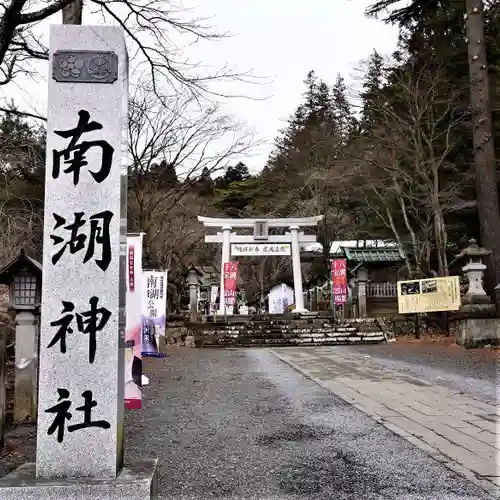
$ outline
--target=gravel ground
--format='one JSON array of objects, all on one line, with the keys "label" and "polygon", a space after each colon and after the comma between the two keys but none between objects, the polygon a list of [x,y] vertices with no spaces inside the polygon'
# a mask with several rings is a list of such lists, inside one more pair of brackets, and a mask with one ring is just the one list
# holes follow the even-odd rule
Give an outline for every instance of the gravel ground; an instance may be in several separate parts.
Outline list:
[{"label": "gravel ground", "polygon": [[455,344],[443,344],[428,342],[408,342],[404,340],[391,343],[386,343],[368,346],[335,346],[336,349],[351,350],[354,355],[369,355],[371,363],[400,372],[409,373],[432,383],[474,395],[485,402],[496,403],[500,398],[500,389],[499,382],[500,368],[498,352],[494,350],[484,349],[466,349]]},{"label": "gravel ground", "polygon": [[432,500],[486,499],[491,497],[405,441],[261,349],[239,350],[202,350],[173,348],[165,360],[153,359],[144,362],[151,385],[145,388],[144,410],[128,412],[126,424],[126,461],[158,456],[160,462],[160,500],[204,500],[208,498],[231,500],[282,500],[363,499]]}]

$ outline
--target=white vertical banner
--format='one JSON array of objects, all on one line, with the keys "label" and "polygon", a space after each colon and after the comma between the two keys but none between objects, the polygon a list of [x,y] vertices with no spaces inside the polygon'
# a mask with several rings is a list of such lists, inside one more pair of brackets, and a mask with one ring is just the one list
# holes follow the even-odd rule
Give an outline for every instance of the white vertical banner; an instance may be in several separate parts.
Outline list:
[{"label": "white vertical banner", "polygon": [[165,336],[166,324],[166,307],[167,271],[153,271],[149,270],[142,273],[142,341],[143,345],[142,352],[143,356],[159,356],[159,336]]},{"label": "white vertical banner", "polygon": [[218,295],[218,291],[219,287],[216,285],[212,285],[211,288],[210,304],[216,304]]},{"label": "white vertical banner", "polygon": [[217,310],[217,299],[218,295],[219,287],[218,285],[213,285],[211,286],[210,297],[210,306],[209,311],[210,315],[212,315],[216,314]]},{"label": "white vertical banner", "polygon": [[126,289],[126,322],[125,345],[125,407],[128,409],[140,409],[142,405],[141,401],[142,397],[142,386],[141,382],[142,372],[142,359],[141,354],[142,350],[141,321],[142,293],[142,244],[143,234],[138,235],[127,235],[127,271],[126,278],[127,282]]}]

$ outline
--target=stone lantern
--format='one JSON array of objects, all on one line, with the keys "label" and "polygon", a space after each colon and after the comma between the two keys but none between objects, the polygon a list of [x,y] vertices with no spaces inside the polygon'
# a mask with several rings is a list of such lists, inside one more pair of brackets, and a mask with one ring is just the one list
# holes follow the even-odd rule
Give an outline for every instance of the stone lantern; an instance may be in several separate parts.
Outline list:
[{"label": "stone lantern", "polygon": [[37,411],[37,368],[39,329],[39,312],[41,300],[42,266],[39,262],[25,255],[23,250],[20,255],[0,270],[0,283],[9,286],[10,307],[15,313],[16,330],[15,335],[15,391],[14,420],[18,422],[31,421],[36,421]]},{"label": "stone lantern", "polygon": [[483,263],[482,259],[491,254],[491,251],[479,247],[475,239],[470,239],[468,247],[464,249],[457,255],[457,259],[467,258],[468,260],[466,264],[462,269],[468,280],[468,289],[462,301],[464,306],[478,305],[480,309],[488,309],[492,305],[489,297],[483,287],[483,276],[487,266]]},{"label": "stone lantern", "polygon": [[468,247],[464,249],[457,255],[457,259],[467,258],[466,265],[462,268],[468,279],[468,288],[459,311],[455,316],[456,326],[456,340],[457,344],[472,348],[490,344],[498,345],[500,341],[500,318],[495,317],[495,306],[490,300],[483,287],[483,274],[487,267],[481,260],[492,252],[478,246],[476,241],[471,239]]}]

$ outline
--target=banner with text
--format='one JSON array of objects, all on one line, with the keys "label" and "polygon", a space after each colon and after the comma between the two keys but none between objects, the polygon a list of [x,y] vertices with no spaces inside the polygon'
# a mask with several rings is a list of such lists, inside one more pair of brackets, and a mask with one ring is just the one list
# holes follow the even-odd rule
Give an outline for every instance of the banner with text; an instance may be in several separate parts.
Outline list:
[{"label": "banner with text", "polygon": [[334,301],[334,304],[337,305],[345,304],[347,301],[347,270],[346,259],[333,259],[332,262],[332,289]]},{"label": "banner with text", "polygon": [[405,281],[398,281],[397,285],[398,295],[398,308],[400,314],[423,313],[445,311],[455,311],[459,309],[461,305],[459,276],[446,277]]},{"label": "banner with text", "polygon": [[142,361],[141,357],[142,349],[141,322],[141,310],[142,302],[141,287],[142,265],[142,235],[127,236],[127,277],[126,300],[126,321],[125,344],[125,389],[124,394],[125,408],[130,409],[140,409],[142,405]]},{"label": "banner with text", "polygon": [[142,277],[142,356],[161,356],[159,349],[159,336],[165,336],[166,324],[166,299],[167,271],[143,271]]},{"label": "banner with text", "polygon": [[237,285],[238,263],[237,261],[232,261],[224,263],[224,299],[226,307],[233,307],[236,301]]},{"label": "banner with text", "polygon": [[291,255],[291,245],[288,243],[280,244],[231,244],[231,255],[236,256],[261,256],[284,255],[288,256]]}]

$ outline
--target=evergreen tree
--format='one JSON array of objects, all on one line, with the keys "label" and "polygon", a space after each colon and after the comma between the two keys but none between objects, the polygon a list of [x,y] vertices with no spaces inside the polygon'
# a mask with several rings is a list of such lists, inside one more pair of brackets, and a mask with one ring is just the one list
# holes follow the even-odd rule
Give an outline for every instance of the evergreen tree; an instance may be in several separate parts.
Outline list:
[{"label": "evergreen tree", "polygon": [[176,170],[175,168],[175,164],[170,162],[167,162],[165,166],[165,175],[166,183],[171,186],[176,185],[179,183]]},{"label": "evergreen tree", "polygon": [[302,185],[302,176],[307,175],[308,170],[318,165],[327,155],[326,150],[330,149],[341,140],[337,135],[336,119],[332,92],[326,83],[315,76],[314,71],[310,71],[305,80],[306,90],[304,94],[304,102],[300,104],[290,119],[286,128],[281,130],[281,134],[275,141],[275,148],[270,157],[265,175],[275,177],[274,182],[288,176],[291,190]]},{"label": "evergreen tree", "polygon": [[241,182],[246,180],[250,178],[250,174],[247,166],[243,162],[239,162],[233,167],[228,167],[224,175],[217,178],[214,184],[217,189],[221,189],[226,188],[234,182]]},{"label": "evergreen tree", "polygon": [[247,177],[246,179],[238,180],[234,180],[228,184],[223,188],[216,189],[214,204],[218,209],[223,211],[226,216],[231,217],[243,217],[250,215],[249,211],[252,205],[257,203],[257,200],[262,200],[265,195],[260,179],[257,177]]},{"label": "evergreen tree", "polygon": [[347,88],[343,77],[339,73],[332,89],[332,106],[335,123],[336,133],[340,139],[342,144],[346,145],[350,139],[356,125],[356,121],[353,116],[351,107],[347,95]]},{"label": "evergreen tree", "polygon": [[208,168],[204,167],[199,177],[196,182],[196,189],[201,196],[208,197],[212,196],[214,192],[214,183],[209,172]]},{"label": "evergreen tree", "polygon": [[157,188],[170,188],[178,185],[179,182],[174,164],[166,161],[167,160],[163,160],[158,164],[153,164],[149,173],[148,177],[153,181]]},{"label": "evergreen tree", "polygon": [[382,57],[375,49],[370,56],[368,61],[366,73],[362,85],[363,90],[361,96],[363,103],[360,129],[362,134],[369,134],[379,119],[380,114],[379,110],[381,103],[381,92],[384,82],[384,62]]}]

